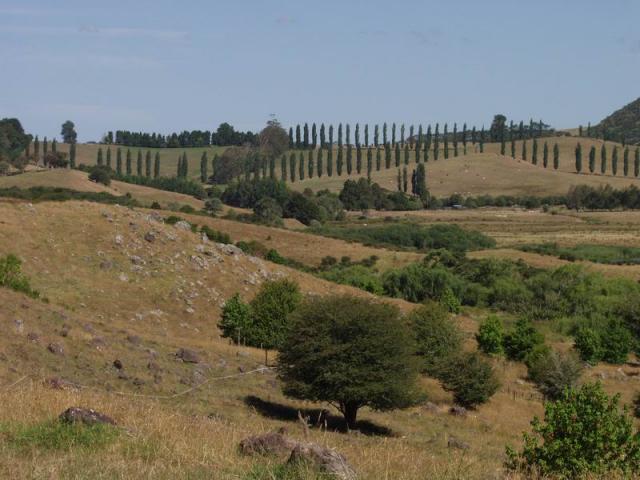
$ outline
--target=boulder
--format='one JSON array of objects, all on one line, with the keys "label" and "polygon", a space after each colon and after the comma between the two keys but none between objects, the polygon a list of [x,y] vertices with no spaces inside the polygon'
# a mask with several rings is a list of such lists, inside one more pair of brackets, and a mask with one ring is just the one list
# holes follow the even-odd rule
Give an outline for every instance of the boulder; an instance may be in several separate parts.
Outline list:
[{"label": "boulder", "polygon": [[175,353],[176,357],[180,359],[186,363],[199,363],[200,359],[198,355],[195,351],[189,349],[181,348]]},{"label": "boulder", "polygon": [[147,242],[152,243],[156,240],[156,234],[154,231],[150,231],[145,234],[144,238]]},{"label": "boulder", "polygon": [[88,409],[79,407],[71,407],[66,410],[59,416],[59,420],[64,423],[74,424],[79,423],[86,425],[107,424],[112,425],[116,425],[116,422],[108,416],[98,412],[92,409]]},{"label": "boulder", "polygon": [[279,431],[248,437],[240,442],[240,451],[246,455],[273,455],[285,457],[291,454],[292,451],[299,443],[285,436],[284,429],[280,429]]},{"label": "boulder", "polygon": [[191,230],[191,224],[183,220],[177,221],[174,225],[175,228],[180,230],[189,231]]},{"label": "boulder", "polygon": [[464,407],[460,406],[454,406],[450,408],[449,412],[451,415],[465,417],[467,416],[467,411]]},{"label": "boulder", "polygon": [[289,459],[289,463],[295,463],[302,462],[311,465],[318,470],[340,480],[355,480],[357,476],[354,470],[349,464],[344,456],[334,450],[312,443],[298,443],[293,449]]},{"label": "boulder", "polygon": [[52,343],[48,344],[47,349],[50,353],[52,353],[56,355],[63,355],[64,351],[62,345],[61,345],[57,343]]},{"label": "boulder", "polygon": [[447,443],[448,448],[453,448],[461,450],[468,450],[470,449],[470,445],[468,443],[456,438],[452,436],[450,436]]}]

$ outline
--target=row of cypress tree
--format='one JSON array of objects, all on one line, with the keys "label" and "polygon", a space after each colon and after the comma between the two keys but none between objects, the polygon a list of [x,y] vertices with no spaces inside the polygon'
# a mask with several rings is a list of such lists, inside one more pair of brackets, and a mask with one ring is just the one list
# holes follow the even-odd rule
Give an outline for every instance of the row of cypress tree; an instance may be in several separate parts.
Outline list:
[{"label": "row of cypress tree", "polygon": [[[127,148],[125,161],[123,162],[122,148],[116,148],[116,154],[115,169],[112,163],[112,155],[110,147],[106,149],[106,154],[103,154],[103,150],[101,146],[97,152],[96,164],[99,166],[106,166],[114,171],[120,176],[124,175],[133,176],[133,162],[131,150]],[[160,153],[156,151],[153,163],[153,172],[152,169],[152,155],[150,151],[146,151],[143,161],[143,154],[141,149],[137,151],[135,176],[144,177],[142,176],[157,178],[160,176]],[[70,158],[70,164],[71,168],[75,168],[75,152]],[[73,143],[71,148],[75,150]]]},{"label": "row of cypress tree", "polygon": [[[608,154],[606,144],[603,143],[600,149],[600,153],[599,157],[600,163],[600,173],[604,175],[608,170]],[[583,172],[583,155],[582,146],[579,141],[575,148],[575,166],[577,174]],[[588,169],[590,173],[594,173],[596,169],[597,155],[597,150],[595,146],[591,146],[588,156]],[[626,145],[623,150],[623,174],[625,177],[629,176],[630,170],[630,148]],[[619,148],[614,145],[611,157],[611,174],[615,176],[618,172]],[[634,152],[633,173],[634,178],[640,176],[640,147],[636,147]]]}]

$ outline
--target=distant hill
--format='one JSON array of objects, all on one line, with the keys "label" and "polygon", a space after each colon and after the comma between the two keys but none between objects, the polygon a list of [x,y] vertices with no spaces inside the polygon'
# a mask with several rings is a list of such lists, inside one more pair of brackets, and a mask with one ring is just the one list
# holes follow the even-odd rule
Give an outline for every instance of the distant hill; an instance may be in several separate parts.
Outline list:
[{"label": "distant hill", "polygon": [[628,144],[640,144],[640,97],[610,115],[601,121],[599,125],[596,127],[600,134],[606,132],[606,138],[609,139],[625,140]]}]

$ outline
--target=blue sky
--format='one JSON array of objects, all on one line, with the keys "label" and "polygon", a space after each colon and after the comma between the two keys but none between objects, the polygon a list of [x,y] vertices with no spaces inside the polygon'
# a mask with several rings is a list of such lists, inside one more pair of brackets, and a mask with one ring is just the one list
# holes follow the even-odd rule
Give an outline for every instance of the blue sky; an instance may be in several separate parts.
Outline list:
[{"label": "blue sky", "polygon": [[60,125],[66,118],[75,121],[80,141],[97,140],[105,131],[119,129],[166,132],[187,129],[214,129],[224,120],[241,129],[259,130],[273,113],[286,126],[301,122],[349,123],[448,123],[489,124],[493,113],[503,113],[516,120],[542,119],[561,129],[596,121],[640,95],[640,2],[633,0],[519,0],[455,1],[258,0],[202,1],[136,0],[122,1],[62,0],[56,1],[0,0],[0,117],[19,117],[28,131],[44,136],[59,135]]}]

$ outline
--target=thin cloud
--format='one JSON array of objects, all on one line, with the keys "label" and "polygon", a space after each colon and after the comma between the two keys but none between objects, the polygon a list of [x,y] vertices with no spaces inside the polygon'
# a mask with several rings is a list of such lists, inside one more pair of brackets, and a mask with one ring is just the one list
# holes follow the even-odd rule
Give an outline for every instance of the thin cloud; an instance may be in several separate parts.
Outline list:
[{"label": "thin cloud", "polygon": [[147,38],[159,40],[170,40],[172,41],[186,39],[189,37],[189,33],[185,31],[137,28],[133,27],[99,27],[91,25],[84,25],[77,28],[65,27],[30,26],[8,25],[0,25],[0,32],[4,33],[34,35],[73,35],[82,34],[114,38]]}]

